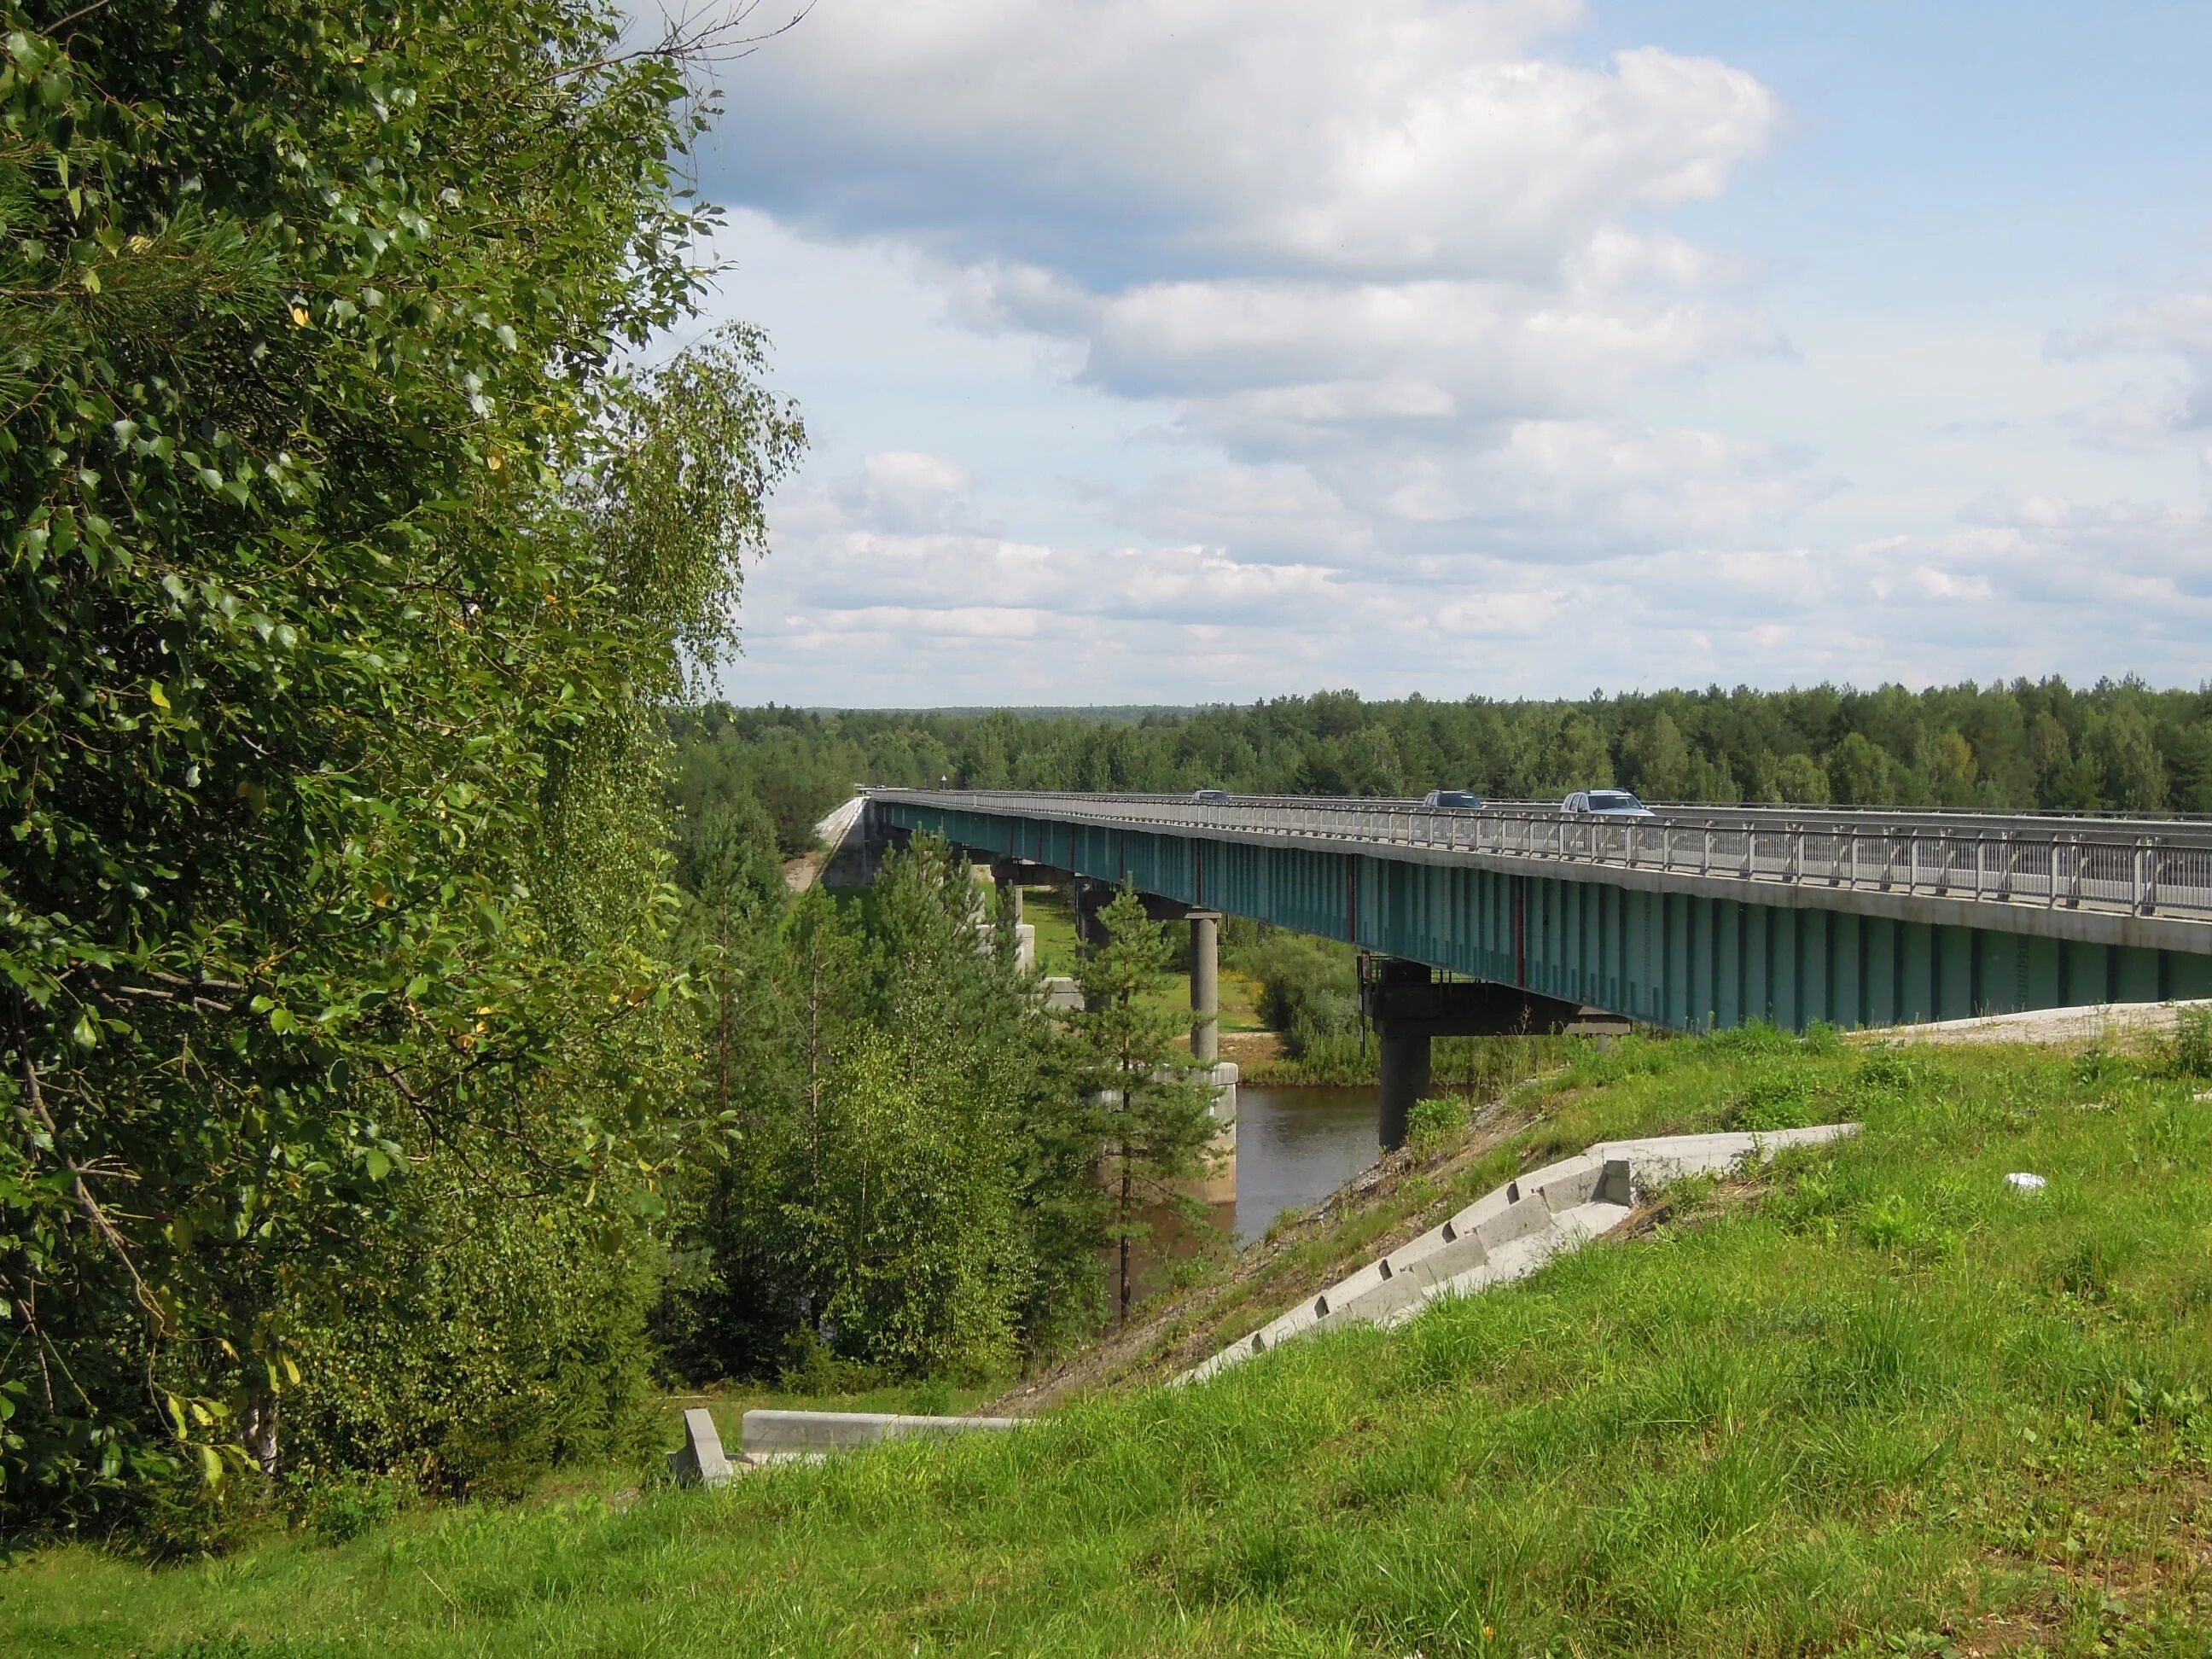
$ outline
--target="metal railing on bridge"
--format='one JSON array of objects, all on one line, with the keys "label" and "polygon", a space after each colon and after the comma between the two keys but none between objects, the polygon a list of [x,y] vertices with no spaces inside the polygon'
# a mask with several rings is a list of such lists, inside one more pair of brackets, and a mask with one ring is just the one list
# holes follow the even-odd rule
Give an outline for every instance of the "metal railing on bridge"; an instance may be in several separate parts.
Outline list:
[{"label": "metal railing on bridge", "polygon": [[1228,832],[1397,845],[1544,861],[1587,864],[1694,876],[2212,921],[2212,835],[2194,832],[2129,834],[2124,821],[1978,820],[1956,826],[1925,817],[1905,823],[1778,818],[1768,811],[1691,817],[1677,808],[1653,819],[1621,820],[1515,808],[1436,809],[1400,801],[1321,800],[1307,798],[1245,798],[1210,804],[1177,797],[874,788],[871,798],[998,815],[1174,831]]}]

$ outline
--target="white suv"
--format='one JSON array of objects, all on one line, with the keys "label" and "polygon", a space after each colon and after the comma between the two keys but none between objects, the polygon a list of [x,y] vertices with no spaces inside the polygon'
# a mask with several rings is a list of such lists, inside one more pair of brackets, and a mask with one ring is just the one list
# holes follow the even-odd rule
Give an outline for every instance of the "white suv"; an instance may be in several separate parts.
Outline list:
[{"label": "white suv", "polygon": [[1561,811],[1568,815],[1620,819],[1648,819],[1656,816],[1631,792],[1617,789],[1601,789],[1572,793],[1562,802]]}]

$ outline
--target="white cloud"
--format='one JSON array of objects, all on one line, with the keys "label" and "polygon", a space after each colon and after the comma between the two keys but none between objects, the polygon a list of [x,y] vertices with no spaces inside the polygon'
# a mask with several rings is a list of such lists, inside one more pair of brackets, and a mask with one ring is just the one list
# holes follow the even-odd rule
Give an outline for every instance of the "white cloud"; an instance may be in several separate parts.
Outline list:
[{"label": "white cloud", "polygon": [[[1249,565],[1327,551],[1370,573],[1484,550],[1576,558],[1695,532],[1735,538],[1754,511],[1784,512],[1821,491],[1765,447],[1623,426],[1609,417],[1626,395],[1734,356],[1781,349],[1774,328],[1740,296],[1741,266],[1631,218],[1712,196],[1772,138],[1780,106],[1757,79],[1723,63],[1644,47],[1591,64],[1561,55],[1565,36],[1585,21],[1578,0],[1285,0],[1261,9],[1235,0],[1138,0],[1075,12],[1042,0],[939,0],[886,11],[829,1],[782,41],[721,124],[726,179],[748,206],[827,237],[899,240],[935,258],[955,314],[975,327],[1048,341],[1080,386],[1168,410],[1200,475],[1290,487],[1297,507],[1235,499],[1205,508],[1168,485],[1135,512],[1139,526],[1182,519],[1194,535]],[[944,490],[878,455],[840,502],[884,532],[975,531]]]},{"label": "white cloud", "polygon": [[1716,61],[1642,48],[1593,68],[1540,55],[1540,46],[1583,21],[1577,0],[1134,0],[1078,9],[1042,0],[945,0],[889,8],[830,2],[775,48],[771,73],[750,77],[721,125],[730,181],[746,199],[833,235],[896,232],[927,241],[956,261],[1001,258],[1079,272],[1087,283],[1113,285],[1113,273],[1201,275],[1217,269],[1322,270],[1382,276],[1528,271],[1550,268],[1626,210],[1707,198],[1770,143],[1779,117],[1776,99],[1751,75]]},{"label": "white cloud", "polygon": [[[2172,294],[2117,313],[2094,327],[2058,334],[2052,342],[2053,354],[2063,357],[2134,356],[2148,358],[2179,368],[2179,373],[2148,386],[2131,382],[2112,395],[2076,412],[2071,422],[2087,442],[2122,450],[2148,450],[2179,441],[2203,444],[2212,429],[2212,290]],[[2212,468],[2212,447],[2203,451],[2206,465]]]},{"label": "white cloud", "polygon": [[1086,348],[1084,378],[1124,396],[1173,395],[1231,431],[1389,420],[1473,422],[1528,413],[1559,414],[1607,407],[1638,382],[1741,351],[1775,349],[1774,331],[1758,317],[1588,287],[1544,287],[1475,281],[1341,283],[1231,279],[1148,284],[1107,296],[1085,293],[1044,272],[981,273],[967,291],[966,302],[977,319],[1079,340]]},{"label": "white cloud", "polygon": [[[737,88],[706,184],[791,244],[900,271],[929,315],[927,370],[908,371],[871,279],[823,402],[809,411],[826,434],[876,357],[904,424],[847,436],[815,481],[776,503],[777,550],[747,595],[750,659],[732,690],[765,696],[809,654],[841,676],[826,700],[905,702],[1241,696],[1350,681],[1372,690],[1582,690],[1593,684],[2117,672],[2199,676],[2212,549],[2203,505],[2163,506],[2145,468],[2212,428],[2212,295],[2178,295],[2050,341],[2014,315],[1960,330],[1872,322],[1826,355],[1817,381],[1858,419],[1860,447],[1844,460],[1784,388],[1797,366],[1750,261],[1692,240],[1682,206],[1718,197],[1779,131],[1779,100],[1745,70],[1658,48],[1579,53],[1580,0],[1140,1],[1079,9],[1034,0],[825,1]],[[1052,392],[994,421],[984,407],[1030,364]],[[988,387],[961,373],[959,340],[994,365]],[[2026,475],[2038,489],[1954,504]],[[2131,377],[2089,404],[2111,359]],[[1750,380],[1768,390],[1764,409],[1728,392]]]}]

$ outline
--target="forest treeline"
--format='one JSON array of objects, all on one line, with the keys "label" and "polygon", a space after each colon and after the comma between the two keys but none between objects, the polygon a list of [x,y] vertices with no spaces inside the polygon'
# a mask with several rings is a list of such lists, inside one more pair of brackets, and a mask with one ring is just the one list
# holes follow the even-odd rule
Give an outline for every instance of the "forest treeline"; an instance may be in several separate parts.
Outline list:
[{"label": "forest treeline", "polygon": [[787,851],[807,845],[814,822],[858,784],[1176,793],[1206,786],[1243,793],[1398,796],[1453,787],[1500,799],[1545,799],[1581,787],[1619,784],[1657,801],[1796,803],[2021,810],[2212,812],[2212,687],[2160,691],[2129,679],[2081,689],[2054,679],[1924,689],[1662,691],[1565,701],[1368,701],[1348,690],[1184,711],[1079,713],[842,711],[712,705],[678,714],[672,728],[683,758],[676,805],[695,813],[731,799],[754,798],[768,809]]}]

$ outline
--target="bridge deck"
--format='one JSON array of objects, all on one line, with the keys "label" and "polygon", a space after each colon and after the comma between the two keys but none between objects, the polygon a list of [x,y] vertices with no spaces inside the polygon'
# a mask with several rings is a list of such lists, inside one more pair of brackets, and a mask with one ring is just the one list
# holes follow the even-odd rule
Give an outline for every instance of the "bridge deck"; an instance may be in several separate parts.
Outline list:
[{"label": "bridge deck", "polygon": [[1402,801],[1266,799],[1200,804],[1183,798],[884,789],[870,792],[888,821],[994,852],[1339,939],[1407,958],[1668,1024],[1695,1027],[1764,1017],[1796,1026],[1823,1018],[1848,1026],[2098,1002],[2212,994],[2212,825],[2025,817],[2008,818],[1688,808],[1634,822],[1576,817],[1522,807],[1443,811]]},{"label": "bridge deck", "polygon": [[1520,808],[1429,809],[1415,802],[1278,797],[1203,804],[1175,796],[882,790],[872,796],[990,815],[1159,830],[1219,840],[1258,836],[1593,866],[1698,878],[1860,890],[2134,915],[2212,921],[2212,824],[2032,816],[1948,818],[1941,815],[1788,814],[1761,809],[1667,808],[1652,820],[1607,820]]}]

